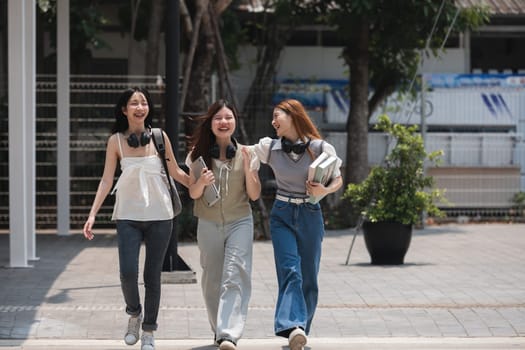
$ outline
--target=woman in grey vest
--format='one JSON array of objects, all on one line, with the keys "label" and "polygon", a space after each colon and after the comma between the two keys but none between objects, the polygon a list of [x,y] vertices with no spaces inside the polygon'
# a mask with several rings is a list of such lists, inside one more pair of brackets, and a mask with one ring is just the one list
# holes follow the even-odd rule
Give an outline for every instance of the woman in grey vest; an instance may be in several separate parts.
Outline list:
[{"label": "woman in grey vest", "polygon": [[[261,189],[257,170],[250,170],[250,155],[246,147],[237,143],[233,137],[238,119],[234,108],[222,99],[211,105],[205,115],[197,119],[199,124],[192,136],[192,149],[187,158],[186,162],[190,169],[190,195],[194,200],[194,213],[198,218],[197,238],[202,269],[202,291],[207,309],[209,322],[220,350],[234,350],[244,330],[251,290],[252,247],[253,243],[253,218],[249,201],[258,199]],[[214,198],[214,192],[218,193],[219,199]],[[200,156],[205,164],[201,167]]]},{"label": "woman in grey vest", "polygon": [[[290,350],[302,350],[307,341],[307,337],[316,308],[318,297],[318,276],[324,227],[322,212],[318,201],[312,201],[311,197],[321,198],[327,194],[335,192],[343,185],[340,170],[341,160],[337,157],[334,147],[322,139],[317,129],[307,114],[302,104],[298,100],[289,99],[281,102],[274,108],[272,123],[279,139],[263,138],[254,147],[255,153],[261,162],[268,164],[273,170],[277,185],[277,193],[270,216],[270,227],[279,289],[274,322],[275,335],[288,338]],[[310,165],[322,152],[336,157],[335,167],[326,185],[308,181],[308,173]]]}]

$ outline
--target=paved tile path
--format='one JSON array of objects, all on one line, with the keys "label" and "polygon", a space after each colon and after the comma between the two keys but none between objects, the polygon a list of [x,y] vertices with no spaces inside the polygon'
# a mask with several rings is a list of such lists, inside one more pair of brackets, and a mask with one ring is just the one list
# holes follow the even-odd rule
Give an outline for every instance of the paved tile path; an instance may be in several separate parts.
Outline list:
[{"label": "paved tile path", "polygon": [[[352,230],[328,231],[324,240],[320,278],[320,299],[309,342],[310,349],[525,349],[525,225],[510,224],[436,225],[415,232],[403,266],[371,266],[361,234],[357,237],[347,266],[345,262],[353,234]],[[121,340],[127,320],[123,305],[118,276],[118,263],[115,234],[100,231],[90,243],[77,234],[65,237],[48,234],[37,234],[37,254],[39,258],[30,269],[0,268],[0,347],[23,349],[130,349],[139,347],[126,347]],[[198,249],[195,243],[179,243],[179,254],[196,273],[197,282],[188,284],[163,284],[159,326],[156,336],[158,349],[215,349],[210,345],[212,336],[208,323],[200,289],[200,271]],[[277,290],[271,241],[256,241],[254,247],[253,290],[245,333],[239,349],[287,349],[285,339],[273,337],[273,311]],[[9,236],[3,233],[0,237],[0,265],[5,267],[9,262]]]}]

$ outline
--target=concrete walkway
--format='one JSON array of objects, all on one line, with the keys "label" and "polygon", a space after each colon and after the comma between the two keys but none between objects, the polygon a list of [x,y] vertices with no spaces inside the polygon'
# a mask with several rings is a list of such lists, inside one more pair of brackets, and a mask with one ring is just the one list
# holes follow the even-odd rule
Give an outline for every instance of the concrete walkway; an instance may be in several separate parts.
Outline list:
[{"label": "concrete walkway", "polygon": [[[349,264],[344,265],[353,234],[350,230],[330,231],[325,235],[320,276],[320,293],[319,304],[306,349],[324,350],[359,349],[525,349],[525,225],[510,224],[436,225],[415,232],[403,266],[371,266],[361,234],[357,236]],[[0,347],[14,349],[140,349],[139,345],[128,347],[121,341],[127,322],[119,284],[116,239],[114,233],[98,232],[94,241],[89,242],[77,234],[65,237],[37,234],[37,254],[39,258],[30,269],[0,268]],[[199,251],[195,243],[179,243],[179,254],[196,274],[196,283],[164,283],[159,318],[159,329],[156,333],[157,350],[216,349],[211,343],[212,338],[200,289]],[[273,314],[277,289],[271,241],[255,241],[254,249],[253,290],[245,333],[237,348],[246,350],[287,349],[286,339],[273,336]],[[0,265],[5,266],[9,263],[9,235],[0,235]]]}]

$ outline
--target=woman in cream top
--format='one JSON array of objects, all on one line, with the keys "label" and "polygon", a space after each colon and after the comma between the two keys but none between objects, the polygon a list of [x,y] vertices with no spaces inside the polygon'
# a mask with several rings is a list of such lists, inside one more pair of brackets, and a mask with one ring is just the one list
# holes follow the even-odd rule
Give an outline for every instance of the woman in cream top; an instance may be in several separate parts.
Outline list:
[{"label": "woman in cream top", "polygon": [[[167,183],[167,178],[163,171],[162,163],[156,151],[149,128],[153,114],[153,104],[147,90],[136,87],[123,91],[115,107],[115,124],[107,145],[104,171],[90,212],[83,229],[84,236],[91,241],[94,237],[92,230],[96,215],[111,189],[115,174],[117,164],[120,160],[122,173],[113,191],[117,195],[112,218],[116,221],[121,286],[126,307],[126,313],[130,316],[124,338],[125,344],[132,345],[141,340],[141,350],[154,350],[153,331],[157,330],[157,318],[159,309],[161,285],[161,271],[165,255],[171,235],[173,222],[173,211]],[[169,175],[187,187],[189,177],[178,165],[173,153],[168,137],[164,134]],[[144,305],[141,303],[138,284],[139,254],[142,242],[144,242],[146,254],[143,277],[145,290]],[[138,336],[142,327],[142,337]]]}]

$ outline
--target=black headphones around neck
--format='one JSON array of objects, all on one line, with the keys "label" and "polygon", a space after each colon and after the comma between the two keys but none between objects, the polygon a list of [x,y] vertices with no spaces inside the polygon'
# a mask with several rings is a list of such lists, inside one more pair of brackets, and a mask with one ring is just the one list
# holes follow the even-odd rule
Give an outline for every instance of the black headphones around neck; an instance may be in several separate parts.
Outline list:
[{"label": "black headphones around neck", "polygon": [[[237,149],[237,144],[236,140],[232,137],[232,143],[229,144],[226,149],[226,158],[229,159],[233,159],[235,156]],[[210,149],[209,153],[212,158],[219,159],[220,157],[220,148],[219,146],[216,142]]]},{"label": "black headphones around neck", "polygon": [[286,153],[289,153],[293,151],[296,154],[303,154],[309,146],[310,144],[310,140],[308,140],[305,144],[304,142],[294,143],[287,139],[283,137],[281,139],[282,150]]},{"label": "black headphones around neck", "polygon": [[128,145],[133,148],[137,148],[140,146],[145,146],[149,144],[151,139],[151,135],[149,131],[146,130],[141,133],[139,137],[134,133],[132,133],[128,136],[127,141]]}]

